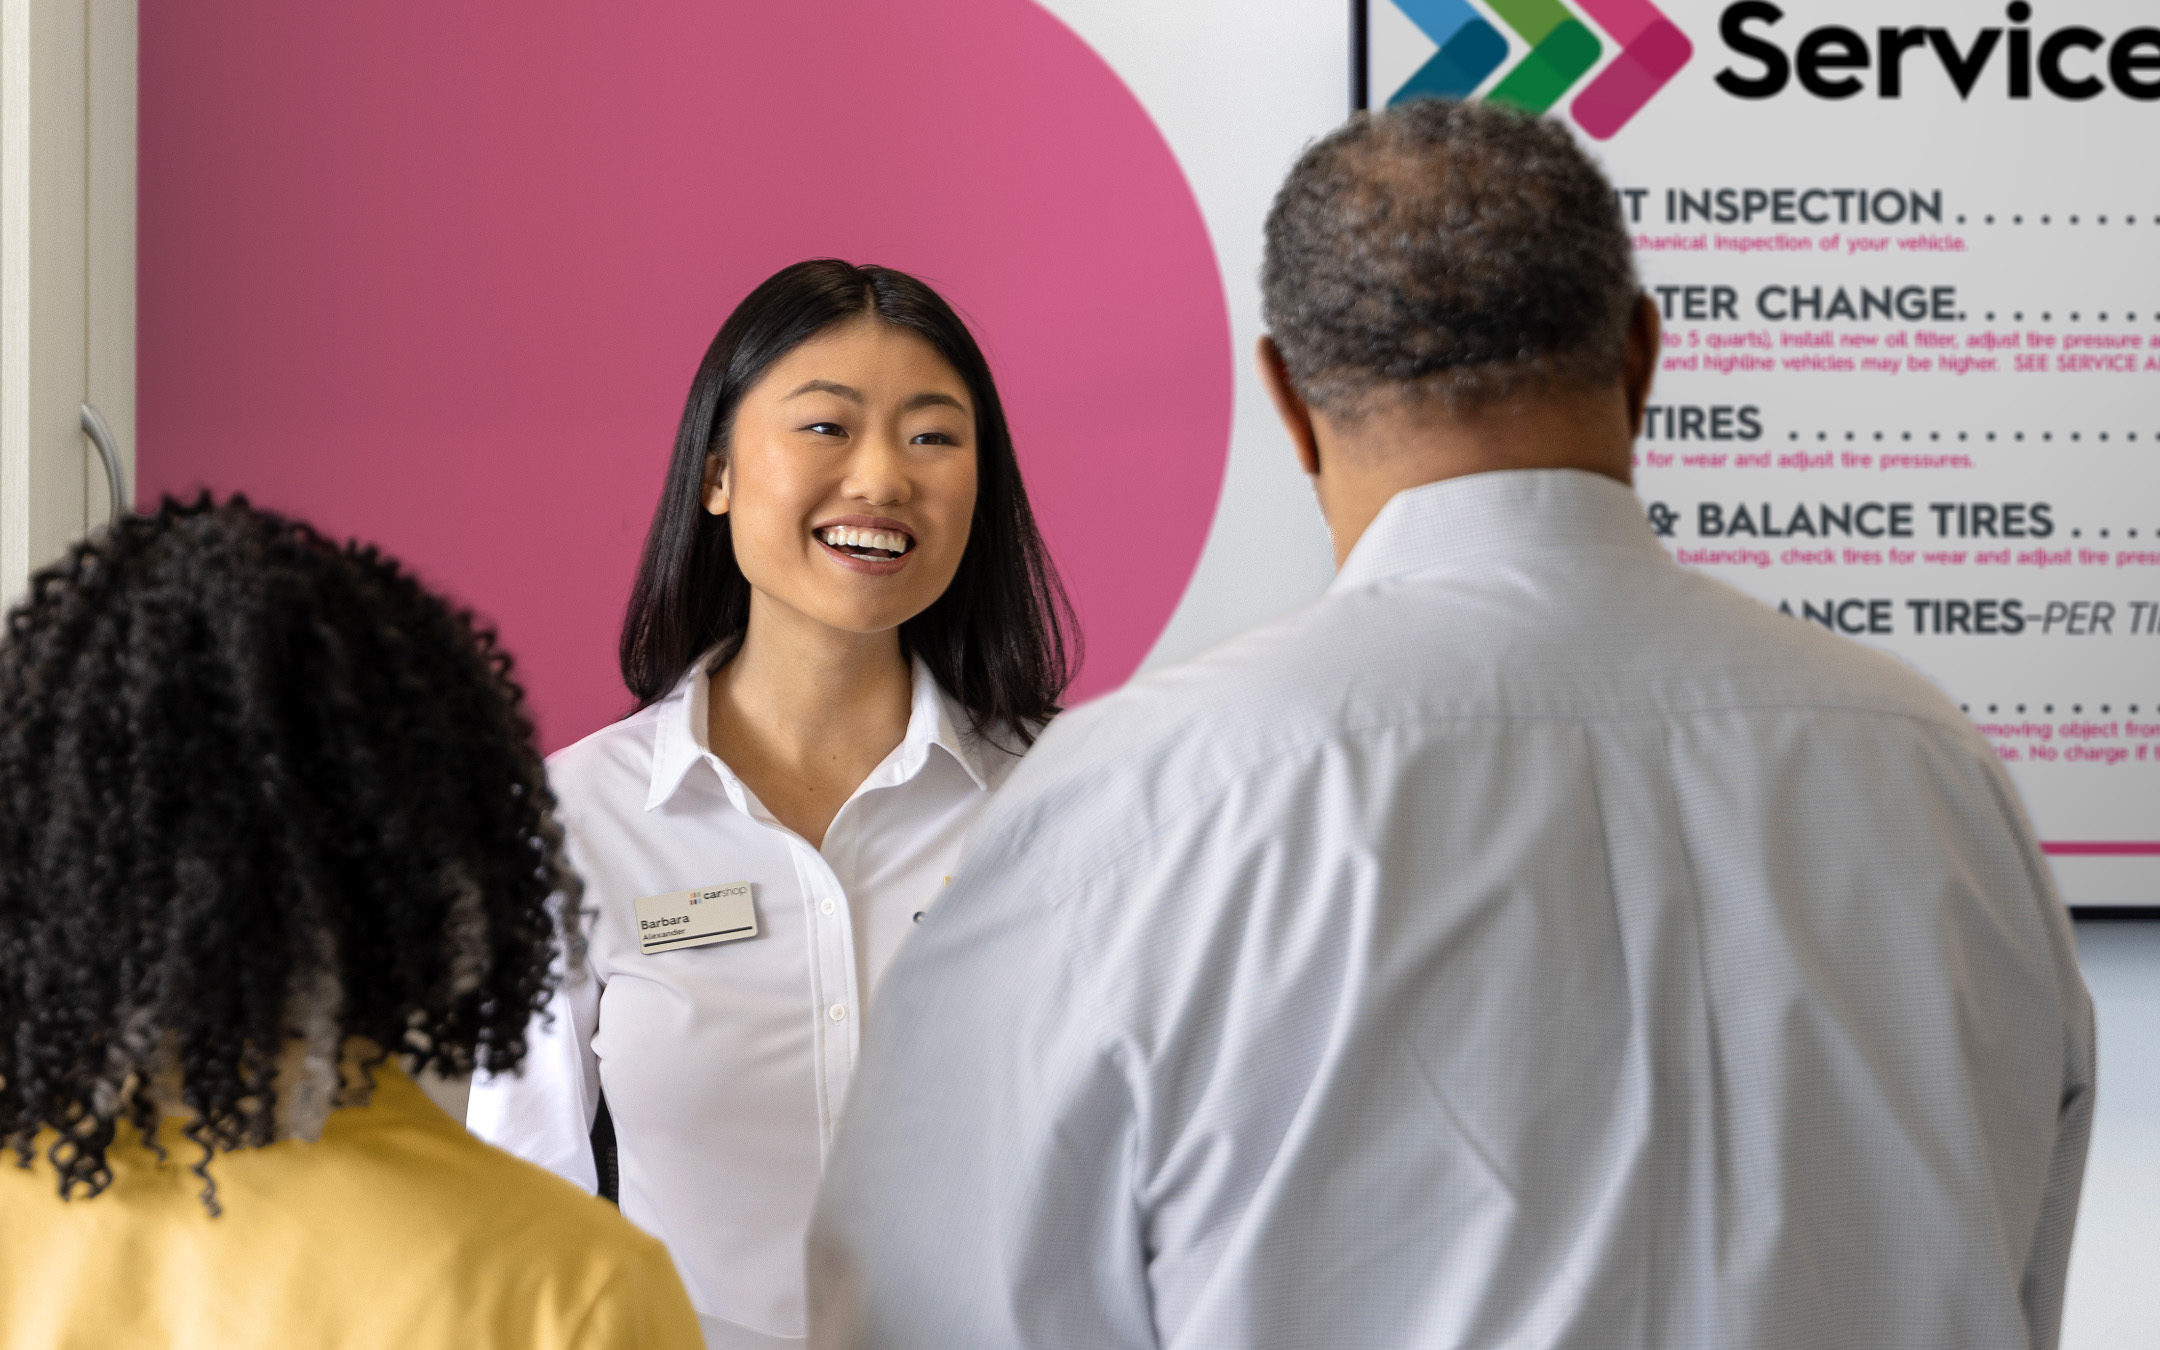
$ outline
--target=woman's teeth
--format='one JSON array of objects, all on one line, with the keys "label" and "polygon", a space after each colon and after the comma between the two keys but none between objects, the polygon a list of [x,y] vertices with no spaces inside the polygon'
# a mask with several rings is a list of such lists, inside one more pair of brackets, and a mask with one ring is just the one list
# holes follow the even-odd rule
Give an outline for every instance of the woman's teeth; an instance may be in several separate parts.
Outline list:
[{"label": "woman's teeth", "polygon": [[913,540],[906,535],[898,532],[851,527],[829,527],[816,532],[816,536],[826,545],[863,557],[884,558],[897,557],[907,552],[913,545]]}]

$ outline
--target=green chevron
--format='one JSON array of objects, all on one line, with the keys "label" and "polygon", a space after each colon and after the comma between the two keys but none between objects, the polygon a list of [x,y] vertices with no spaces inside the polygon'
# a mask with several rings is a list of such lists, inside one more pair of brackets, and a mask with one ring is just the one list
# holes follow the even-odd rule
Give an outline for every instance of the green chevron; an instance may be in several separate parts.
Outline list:
[{"label": "green chevron", "polygon": [[1489,7],[1531,46],[1531,51],[1488,93],[1487,99],[1514,105],[1534,114],[1543,114],[1598,62],[1603,47],[1599,39],[1558,0],[1488,0]]}]

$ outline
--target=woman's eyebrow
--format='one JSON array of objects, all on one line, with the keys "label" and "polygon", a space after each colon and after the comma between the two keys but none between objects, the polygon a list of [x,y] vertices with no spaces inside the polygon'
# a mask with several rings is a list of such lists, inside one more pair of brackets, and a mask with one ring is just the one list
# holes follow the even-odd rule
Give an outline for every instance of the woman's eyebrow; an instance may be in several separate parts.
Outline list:
[{"label": "woman's eyebrow", "polygon": [[[810,393],[829,393],[860,405],[867,403],[865,397],[853,387],[827,380],[810,380],[785,397],[791,399]],[[967,412],[966,406],[956,397],[939,391],[924,391],[910,398],[903,406],[903,411],[912,411],[921,407],[939,405],[949,406],[963,413]]]}]

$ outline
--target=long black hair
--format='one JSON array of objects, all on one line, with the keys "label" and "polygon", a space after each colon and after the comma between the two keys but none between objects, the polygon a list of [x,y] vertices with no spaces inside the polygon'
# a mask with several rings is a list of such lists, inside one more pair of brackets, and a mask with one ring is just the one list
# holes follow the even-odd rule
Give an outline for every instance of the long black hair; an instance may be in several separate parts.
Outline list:
[{"label": "long black hair", "polygon": [[[0,1142],[29,1167],[45,1130],[61,1196],[99,1194],[112,1180],[106,1152],[123,1120],[158,1148],[159,1082],[177,1076],[207,1204],[216,1209],[208,1166],[214,1153],[310,1132],[344,1098],[339,1065],[356,1038],[373,1044],[371,1069],[391,1054],[445,1073],[513,1069],[525,1055],[527,1026],[548,1001],[557,941],[551,894],[575,911],[579,898],[509,659],[492,638],[372,548],[334,545],[304,524],[209,496],[119,521],[35,576],[0,637]],[[305,1049],[297,1072],[279,1073],[280,1054],[295,1040]]]},{"label": "long black hair", "polygon": [[1030,509],[1003,409],[986,361],[964,322],[934,290],[916,278],[892,269],[821,258],[792,265],[764,281],[732,311],[705,353],[692,381],[665,484],[652,521],[623,627],[619,655],[624,682],[642,708],[669,694],[704,651],[738,645],[749,623],[750,587],[735,559],[729,516],[708,514],[702,504],[707,456],[726,453],[734,416],[744,396],[775,362],[813,337],[852,319],[868,316],[923,336],[966,382],[975,406],[978,484],[969,540],[952,584],[925,611],[900,626],[902,648],[920,657],[944,689],[967,710],[976,733],[1000,731],[1030,743],[1035,729],[1055,714],[1078,659],[1078,628]]}]

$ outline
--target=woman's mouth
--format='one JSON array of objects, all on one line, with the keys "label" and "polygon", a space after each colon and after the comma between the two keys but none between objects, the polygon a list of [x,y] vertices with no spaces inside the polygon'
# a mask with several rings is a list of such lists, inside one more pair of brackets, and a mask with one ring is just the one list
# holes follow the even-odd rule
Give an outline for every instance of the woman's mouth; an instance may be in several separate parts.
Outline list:
[{"label": "woman's mouth", "polygon": [[914,548],[916,542],[908,533],[890,528],[838,525],[814,529],[814,536],[826,550],[857,571],[882,572],[896,570]]},{"label": "woman's mouth", "polygon": [[915,542],[906,534],[896,531],[835,525],[816,532],[821,542],[836,550],[869,560],[889,560],[897,558],[913,548]]}]

